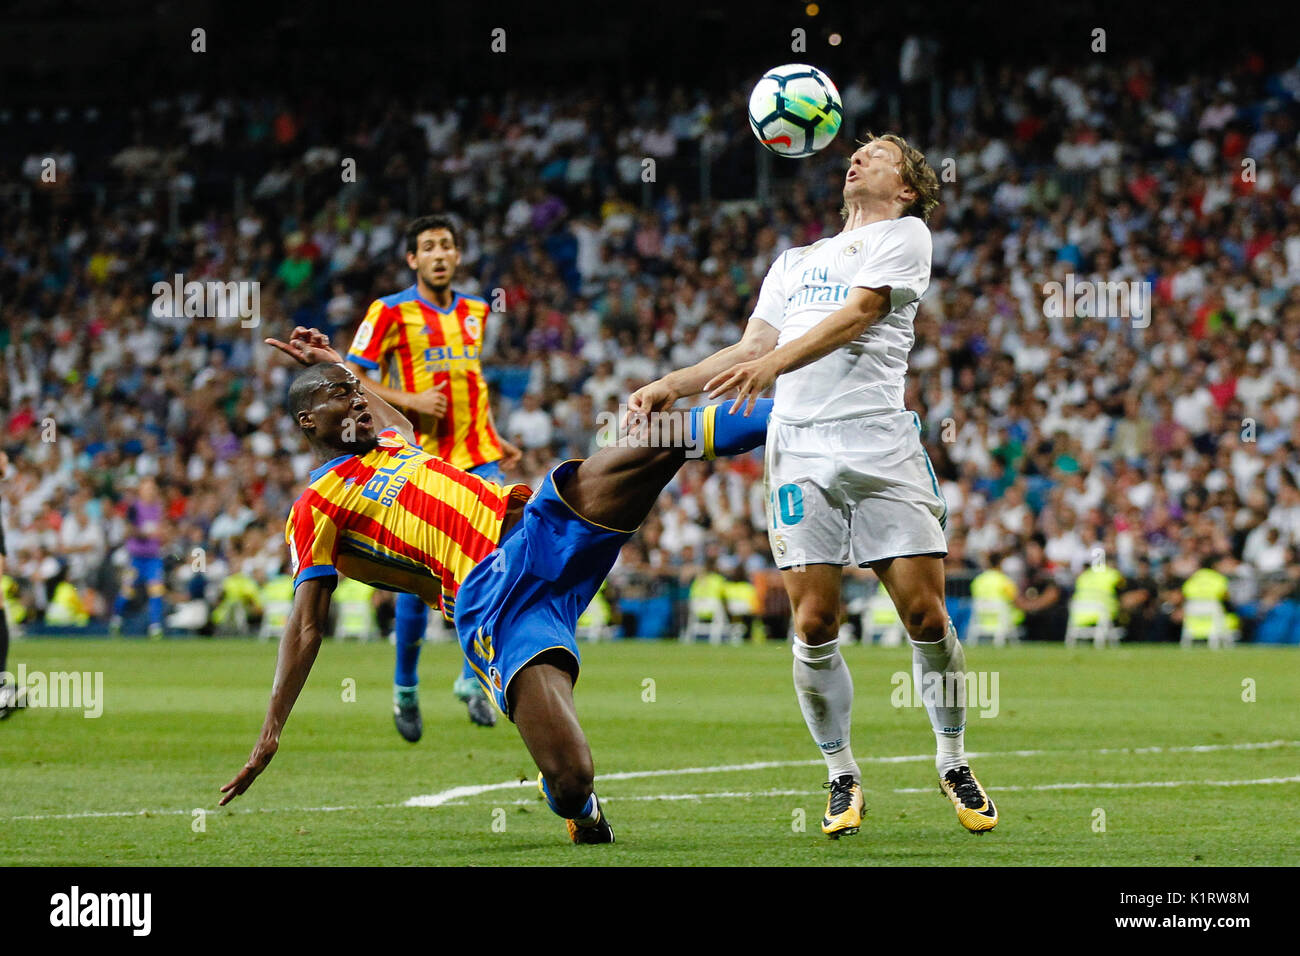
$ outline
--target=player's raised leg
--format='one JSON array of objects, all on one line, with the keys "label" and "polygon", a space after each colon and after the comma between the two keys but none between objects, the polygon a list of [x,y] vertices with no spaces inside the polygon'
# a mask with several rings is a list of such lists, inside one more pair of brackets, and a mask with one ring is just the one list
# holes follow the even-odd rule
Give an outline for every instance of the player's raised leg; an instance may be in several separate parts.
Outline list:
[{"label": "player's raised leg", "polygon": [[686,461],[693,457],[710,459],[744,453],[764,444],[772,401],[760,398],[748,416],[742,410],[732,411],[731,403],[696,407],[678,412],[659,413],[642,423],[642,429],[634,443],[606,446],[580,464],[559,490],[567,503],[578,514],[592,522],[614,528],[636,528],[645,519],[662,490]]},{"label": "player's raised leg", "polygon": [[829,796],[821,830],[833,839],[859,832],[863,809],[860,770],[851,751],[850,734],[853,697],[852,677],[838,647],[838,626],[842,567],[832,564],[811,564],[783,569],[782,578],[791,600],[795,634],[792,642],[794,684],[799,705],[811,735],[827,763]]},{"label": "player's raised leg", "polygon": [[577,844],[615,843],[613,830],[593,789],[594,773],[590,749],[577,718],[573,699],[574,659],[563,652],[551,651],[540,655],[519,671],[509,685],[510,711],[523,740],[540,771],[539,787],[549,806],[558,815],[566,819],[570,838]]},{"label": "player's raised leg", "polygon": [[964,752],[965,706],[965,655],[945,606],[943,561],[936,555],[898,557],[871,565],[885,586],[909,634],[913,652],[913,674],[917,692],[921,695],[935,735],[937,748],[936,763],[941,789],[954,805],[960,824],[975,833],[992,829],[999,820],[996,807],[971,772]]}]

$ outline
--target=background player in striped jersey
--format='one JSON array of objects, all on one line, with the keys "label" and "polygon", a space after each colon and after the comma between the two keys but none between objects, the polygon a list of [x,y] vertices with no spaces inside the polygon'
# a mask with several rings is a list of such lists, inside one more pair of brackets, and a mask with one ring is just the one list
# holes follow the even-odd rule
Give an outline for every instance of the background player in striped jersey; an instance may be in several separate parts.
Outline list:
[{"label": "background player in striped jersey", "polygon": [[[408,412],[417,444],[459,468],[501,485],[505,481],[502,467],[513,465],[520,457],[519,450],[499,436],[492,419],[488,386],[481,368],[481,347],[490,310],[485,300],[454,291],[451,285],[460,261],[459,236],[451,219],[428,215],[414,220],[406,230],[407,263],[416,273],[416,283],[401,292],[373,301],[358,329],[345,360],[359,378],[378,370],[382,380],[372,388],[373,394]],[[413,594],[398,594],[396,601],[396,659],[394,683],[394,718],[399,733],[410,742],[418,741],[423,731],[417,693],[419,655],[428,624],[428,608]],[[496,716],[467,663],[454,685],[455,696],[466,702],[471,721],[492,727]]]},{"label": "background player in striped jersey", "polygon": [[706,457],[743,452],[763,442],[769,402],[751,417],[723,415],[718,407],[691,410],[689,436],[669,415],[649,423],[645,440],[607,445],[586,461],[567,461],[556,467],[532,496],[526,485],[499,486],[468,473],[414,446],[412,424],[345,366],[323,333],[298,327],[288,343],[266,340],[309,367],[293,381],[288,409],[324,463],[312,472],[310,484],[293,506],[286,530],[295,581],[294,603],[280,648],[271,700],[259,740],[243,770],[223,788],[223,805],[244,792],[275,756],[283,726],[319,651],[333,588],[340,574],[377,586],[413,593],[454,621],[465,658],[498,707],[514,721],[540,771],[539,786],[552,810],[566,819],[574,843],[613,843],[615,837],[594,793],[592,755],[575,713],[572,691],[578,675],[577,620],[658,495],[695,449]]}]

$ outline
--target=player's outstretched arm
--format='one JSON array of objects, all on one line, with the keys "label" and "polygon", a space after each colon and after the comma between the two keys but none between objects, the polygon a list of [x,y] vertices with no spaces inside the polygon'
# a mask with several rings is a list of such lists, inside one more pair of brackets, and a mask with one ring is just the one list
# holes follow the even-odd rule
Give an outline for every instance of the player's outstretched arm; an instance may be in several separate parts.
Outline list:
[{"label": "player's outstretched arm", "polygon": [[778,330],[763,319],[751,317],[740,341],[716,352],[692,366],[672,372],[660,379],[637,390],[628,400],[629,411],[635,413],[647,413],[669,409],[678,399],[692,396],[704,390],[708,381],[738,364],[755,360],[772,351],[777,346]]},{"label": "player's outstretched arm", "polygon": [[399,408],[441,419],[445,415],[449,399],[445,393],[446,383],[440,383],[421,393],[410,392],[384,385],[371,379],[367,371],[362,366],[350,361],[345,365],[366,384],[368,392]]},{"label": "player's outstretched arm", "polygon": [[745,404],[745,414],[749,414],[760,395],[771,387],[779,375],[803,367],[855,340],[872,325],[891,311],[891,288],[875,289],[853,287],[843,307],[827,316],[804,334],[778,347],[759,358],[739,364],[714,376],[703,387],[713,399],[735,390],[737,397],[731,411]]},{"label": "player's outstretched arm", "polygon": [[297,587],[285,634],[280,643],[274,682],[268,712],[258,740],[247,763],[232,781],[222,787],[219,805],[223,806],[246,791],[268,765],[278,749],[279,739],[287,718],[303,687],[319,650],[336,579],[332,577],[319,577],[305,580]]},{"label": "player's outstretched arm", "polygon": [[322,363],[343,364],[343,357],[331,346],[329,336],[317,329],[297,326],[291,334],[287,342],[268,337],[263,342],[287,355],[299,364],[306,367]]}]

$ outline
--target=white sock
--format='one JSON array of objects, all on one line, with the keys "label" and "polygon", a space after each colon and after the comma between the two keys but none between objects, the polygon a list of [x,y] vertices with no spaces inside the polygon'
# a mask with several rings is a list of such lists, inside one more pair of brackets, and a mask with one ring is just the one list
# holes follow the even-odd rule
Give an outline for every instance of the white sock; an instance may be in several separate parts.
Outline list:
[{"label": "white sock", "polygon": [[966,718],[964,691],[965,656],[953,624],[950,619],[944,636],[940,641],[927,643],[912,641],[914,683],[925,704],[935,736],[937,746],[936,767],[940,775],[968,763],[964,753],[964,733]]},{"label": "white sock", "polygon": [[806,723],[827,764],[830,781],[848,773],[860,782],[861,774],[850,747],[850,732],[853,697],[853,687],[850,672],[841,656],[836,639],[821,645],[808,645],[795,636],[793,640],[793,673],[796,695]]}]

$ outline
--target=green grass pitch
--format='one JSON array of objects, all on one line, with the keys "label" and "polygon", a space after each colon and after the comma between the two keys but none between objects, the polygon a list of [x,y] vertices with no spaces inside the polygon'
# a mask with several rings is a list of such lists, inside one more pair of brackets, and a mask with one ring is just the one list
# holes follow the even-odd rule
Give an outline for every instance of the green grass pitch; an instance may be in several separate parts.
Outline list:
[{"label": "green grass pitch", "polygon": [[[13,645],[9,670],[104,672],[104,709],[96,720],[69,709],[30,709],[0,723],[0,827],[10,863],[29,865],[1052,865],[1241,865],[1294,863],[1283,833],[1300,793],[1300,655],[1293,649],[1181,650],[1177,647],[968,649],[968,667],[998,674],[999,713],[985,719],[972,707],[966,737],[973,768],[999,804],[1001,824],[984,837],[965,833],[936,786],[931,732],[923,709],[892,706],[893,675],[911,671],[908,648],[846,647],[856,686],[853,745],[863,767],[867,813],[861,833],[832,843],[819,833],[824,773],[793,699],[787,646],[710,647],[635,641],[583,646],[584,668],[576,696],[618,843],[611,847],[574,847],[536,794],[532,765],[513,727],[474,728],[449,691],[460,658],[452,644],[429,644],[421,662],[425,739],[413,746],[397,737],[390,715],[391,646],[327,642],[285,732],[277,758],[247,794],[220,810],[218,789],[242,766],[263,720],[276,646],[248,640],[26,640]],[[410,798],[440,794],[438,806],[407,806]]]}]

